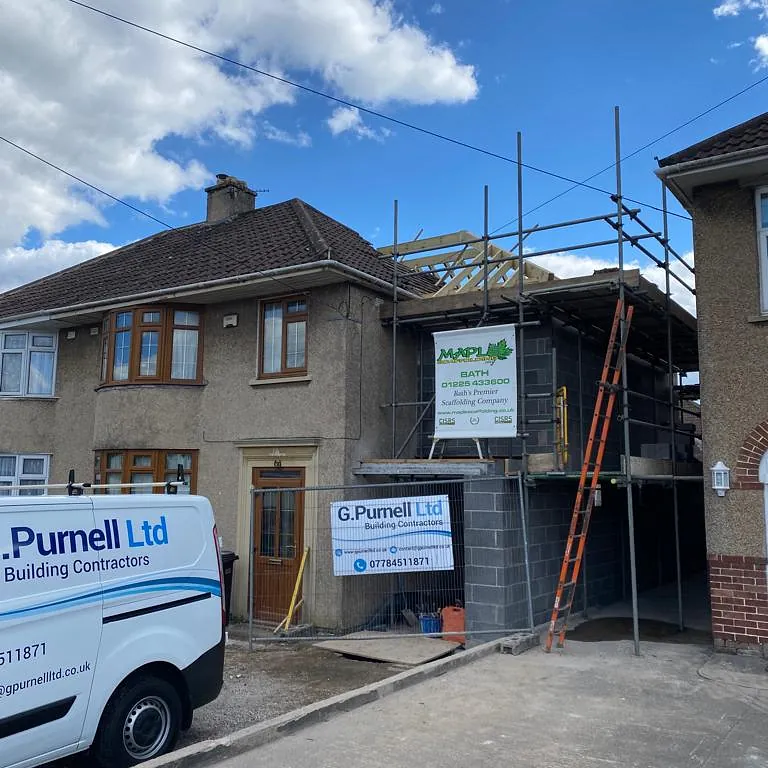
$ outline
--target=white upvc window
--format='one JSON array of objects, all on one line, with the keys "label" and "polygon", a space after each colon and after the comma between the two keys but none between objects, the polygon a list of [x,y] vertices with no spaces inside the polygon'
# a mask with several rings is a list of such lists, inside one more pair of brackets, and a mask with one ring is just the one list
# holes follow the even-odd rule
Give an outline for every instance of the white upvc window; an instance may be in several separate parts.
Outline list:
[{"label": "white upvc window", "polygon": [[23,331],[7,330],[0,332],[0,397],[11,396],[45,397],[54,395],[57,347],[57,334],[45,331]]},{"label": "white upvc window", "polygon": [[[0,496],[30,496],[45,495],[45,489],[34,487],[44,485],[48,482],[49,470],[49,456],[44,454],[38,455],[26,455],[4,454],[0,453]],[[26,486],[16,490],[10,490],[8,486]]]},{"label": "white upvc window", "polygon": [[763,187],[756,190],[756,208],[758,243],[758,250],[760,262],[760,282],[761,314],[768,314],[768,187]]}]

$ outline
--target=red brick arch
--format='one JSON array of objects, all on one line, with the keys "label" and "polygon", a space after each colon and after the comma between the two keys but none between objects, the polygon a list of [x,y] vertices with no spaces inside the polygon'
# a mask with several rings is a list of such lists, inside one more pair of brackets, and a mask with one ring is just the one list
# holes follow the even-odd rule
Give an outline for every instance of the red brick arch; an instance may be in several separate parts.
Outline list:
[{"label": "red brick arch", "polygon": [[734,472],[733,488],[743,490],[762,490],[763,486],[759,478],[759,469],[762,458],[768,450],[768,419],[753,428],[745,440],[740,450],[736,468]]}]

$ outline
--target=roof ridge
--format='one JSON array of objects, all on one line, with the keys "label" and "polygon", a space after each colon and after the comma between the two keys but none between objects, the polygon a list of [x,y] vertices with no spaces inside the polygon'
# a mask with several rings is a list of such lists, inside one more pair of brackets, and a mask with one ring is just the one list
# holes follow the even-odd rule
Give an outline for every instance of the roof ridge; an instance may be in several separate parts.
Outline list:
[{"label": "roof ridge", "polygon": [[332,250],[320,232],[307,208],[312,207],[305,204],[300,198],[293,198],[290,202],[296,214],[298,221],[309,240],[315,252],[329,258]]}]

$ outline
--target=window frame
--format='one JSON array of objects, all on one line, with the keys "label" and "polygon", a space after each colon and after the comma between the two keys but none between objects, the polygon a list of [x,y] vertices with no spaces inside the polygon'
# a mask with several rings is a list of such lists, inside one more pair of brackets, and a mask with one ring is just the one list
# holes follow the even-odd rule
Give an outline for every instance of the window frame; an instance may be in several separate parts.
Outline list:
[{"label": "window frame", "polygon": [[[259,315],[258,379],[275,379],[305,376],[308,371],[308,363],[309,299],[307,294],[296,294],[288,296],[265,299],[260,302]],[[281,349],[280,370],[276,372],[265,372],[264,367],[264,354],[266,342],[266,333],[267,325],[265,319],[267,307],[280,304],[282,309],[281,326]],[[304,363],[303,367],[287,368],[287,348],[288,342],[287,325],[303,321],[304,325]],[[287,309],[288,305],[297,301],[304,301],[305,309],[299,312],[288,313]]]},{"label": "window frame", "polygon": [[[0,475],[0,482],[13,486],[23,485],[23,480],[43,480],[36,485],[45,485],[49,482],[50,464],[50,454],[24,454],[0,453],[0,459],[11,457],[15,460],[14,475]],[[43,460],[43,473],[24,473],[24,460]],[[47,495],[47,488],[42,488],[39,494],[29,494],[17,489],[6,493],[2,491],[4,486],[0,485],[0,497],[9,497]],[[34,488],[35,484],[29,487]]]},{"label": "window frame", "polygon": [[[0,391],[0,398],[50,398],[55,397],[56,389],[56,379],[58,359],[58,331],[35,329],[10,329],[0,330],[0,375],[2,371],[2,360],[3,354],[20,354],[22,358],[20,376],[20,389],[15,391]],[[35,352],[53,354],[53,363],[50,393],[36,393],[30,392],[29,380],[31,368],[31,357]],[[6,336],[25,336],[24,348],[12,349],[4,349]],[[53,340],[52,346],[48,347],[32,344],[35,336],[46,336]]]},{"label": "window frame", "polygon": [[[130,483],[132,474],[142,472],[153,475],[153,482],[167,482],[166,474],[173,471],[166,468],[167,455],[178,454],[183,454],[191,456],[191,465],[189,470],[185,472],[185,476],[188,480],[189,493],[194,495],[197,491],[199,451],[195,449],[108,449],[95,451],[94,462],[94,484],[106,483],[108,474],[121,474],[120,483]],[[119,469],[108,467],[108,461],[111,456],[122,456],[121,466]],[[135,459],[140,456],[150,456],[150,466],[136,466]],[[148,490],[154,493],[164,493],[162,486]],[[123,494],[131,494],[131,488],[123,488],[118,491]],[[107,489],[95,489],[98,493],[107,494]]]},{"label": "window frame", "polygon": [[760,313],[763,315],[768,315],[768,226],[763,226],[761,201],[762,195],[768,196],[768,186],[762,186],[755,189],[756,229],[759,263],[760,305]]},{"label": "window frame", "polygon": [[[102,342],[100,354],[100,376],[101,386],[115,386],[153,384],[198,385],[203,383],[203,356],[204,314],[201,307],[186,305],[151,305],[120,308],[110,312],[104,317],[102,325]],[[180,329],[197,331],[196,365],[195,378],[173,378],[173,332]],[[128,359],[128,374],[126,379],[115,379],[115,343],[118,332],[131,331]],[[157,333],[156,369],[153,374],[141,374],[142,356],[142,341],[144,333]],[[175,312],[193,312],[197,314],[198,325],[181,325],[175,322]],[[116,322],[118,315],[131,313],[130,326],[118,328]],[[143,319],[150,313],[160,315],[159,321]]]}]

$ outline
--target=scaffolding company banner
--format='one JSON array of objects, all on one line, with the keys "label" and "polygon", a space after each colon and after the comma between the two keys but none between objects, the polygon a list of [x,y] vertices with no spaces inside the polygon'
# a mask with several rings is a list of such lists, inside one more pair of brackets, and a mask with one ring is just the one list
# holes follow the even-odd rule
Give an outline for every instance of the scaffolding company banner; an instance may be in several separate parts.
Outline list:
[{"label": "scaffolding company banner", "polygon": [[334,576],[340,576],[421,571],[450,570],[454,567],[449,499],[447,495],[332,502],[331,507],[331,527]]},{"label": "scaffolding company banner", "polygon": [[435,351],[435,424],[434,437],[441,440],[466,438],[515,437],[517,433],[517,416],[518,406],[517,381],[516,329],[514,325],[499,325],[434,333]]}]

